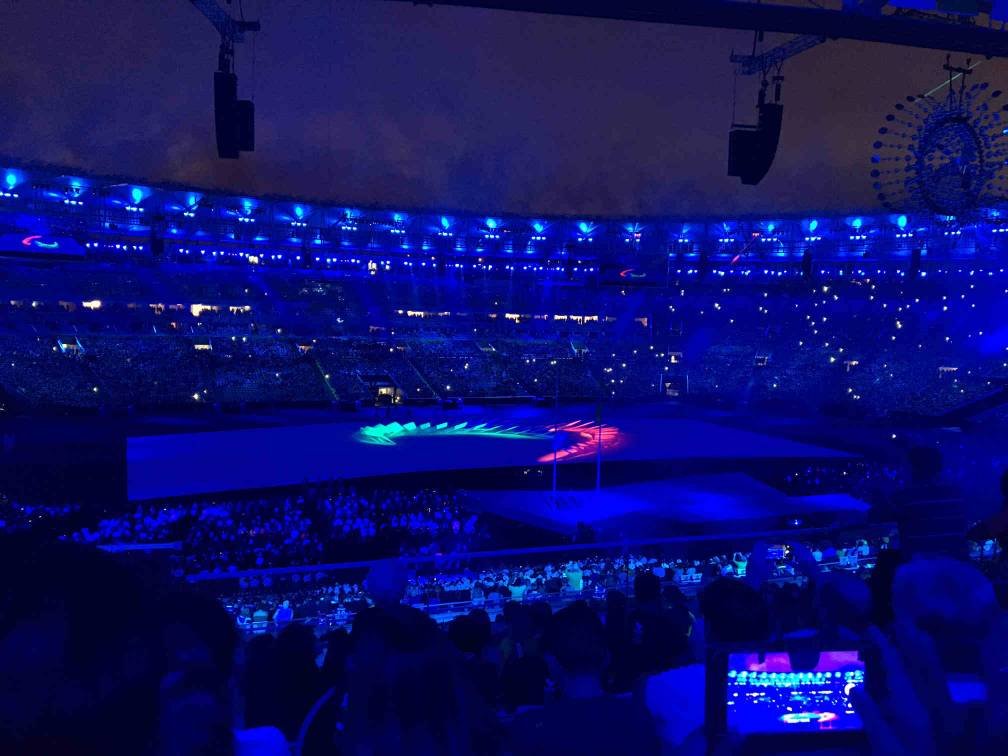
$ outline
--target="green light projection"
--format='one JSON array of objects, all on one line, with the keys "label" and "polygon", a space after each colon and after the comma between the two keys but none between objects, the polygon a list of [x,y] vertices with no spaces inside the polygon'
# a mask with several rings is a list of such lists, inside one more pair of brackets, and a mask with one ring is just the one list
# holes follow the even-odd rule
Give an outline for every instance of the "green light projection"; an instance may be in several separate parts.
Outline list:
[{"label": "green light projection", "polygon": [[410,422],[403,424],[396,422],[366,426],[362,427],[356,435],[358,441],[374,445],[395,446],[398,439],[410,437],[433,436],[460,436],[529,440],[550,440],[553,434],[547,432],[542,432],[516,426],[489,425],[485,423],[470,426],[466,421],[455,424],[444,422],[434,424],[427,422],[420,424]]}]

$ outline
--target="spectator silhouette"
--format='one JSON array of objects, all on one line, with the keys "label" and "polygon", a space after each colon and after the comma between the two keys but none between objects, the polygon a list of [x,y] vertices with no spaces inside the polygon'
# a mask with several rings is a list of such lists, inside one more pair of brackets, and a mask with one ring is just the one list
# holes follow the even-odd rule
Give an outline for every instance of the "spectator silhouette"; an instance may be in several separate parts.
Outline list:
[{"label": "spectator silhouette", "polygon": [[939,451],[932,447],[914,447],[908,454],[911,477],[910,485],[895,495],[895,514],[899,527],[902,548],[909,556],[918,553],[942,553],[962,558],[967,552],[965,536],[966,524],[961,496],[955,488],[941,481],[942,457]]},{"label": "spectator silhouette", "polygon": [[456,755],[488,753],[494,730],[490,714],[472,688],[447,637],[431,619],[418,610],[402,606],[366,609],[355,618],[352,634],[353,649],[348,664],[348,702],[344,753],[379,756],[451,754]]},{"label": "spectator silhouette", "polygon": [[275,650],[275,677],[271,684],[276,687],[276,721],[288,740],[295,740],[301,724],[312,705],[323,691],[321,673],[316,663],[317,652],[315,635],[311,628],[297,624],[286,626],[278,635]]},{"label": "spectator silhouette", "polygon": [[634,579],[634,592],[635,604],[629,616],[629,632],[630,652],[635,676],[647,675],[682,664],[689,660],[689,636],[693,622],[687,609],[680,604],[666,607],[663,601],[661,584],[657,576],[650,572],[637,573]]},{"label": "spectator silhouette", "polygon": [[461,653],[465,671],[474,687],[480,694],[487,705],[492,707],[496,705],[498,696],[498,670],[495,664],[485,657],[491,638],[492,630],[488,615],[481,609],[474,609],[468,614],[454,618],[448,625],[448,636],[457,650]]},{"label": "spectator silhouette", "polygon": [[603,674],[608,658],[605,629],[598,615],[580,600],[553,615],[546,639],[546,648],[555,665],[559,695],[541,709],[527,712],[516,717],[511,728],[510,751],[516,754],[607,754],[623,753],[650,754],[659,753],[659,742],[652,722],[642,704],[629,695],[618,696],[606,694],[602,688]]},{"label": "spectator silhouette", "polygon": [[1000,480],[1000,490],[1002,498],[1001,509],[983,521],[971,531],[970,536],[975,540],[982,541],[990,539],[998,539],[1004,541],[1008,535],[1008,468],[1002,474]]},{"label": "spectator silhouette", "polygon": [[769,637],[769,616],[767,606],[756,589],[742,582],[727,578],[719,578],[706,586],[700,596],[700,606],[703,619],[705,638],[708,642],[721,643],[735,643],[762,642]]},{"label": "spectator silhouette", "polygon": [[70,544],[41,542],[30,536],[15,535],[0,540],[0,573],[6,577],[0,584],[0,752],[7,754],[92,755],[119,753],[146,754],[156,747],[161,663],[157,655],[156,586],[142,586],[136,575],[103,553]]}]

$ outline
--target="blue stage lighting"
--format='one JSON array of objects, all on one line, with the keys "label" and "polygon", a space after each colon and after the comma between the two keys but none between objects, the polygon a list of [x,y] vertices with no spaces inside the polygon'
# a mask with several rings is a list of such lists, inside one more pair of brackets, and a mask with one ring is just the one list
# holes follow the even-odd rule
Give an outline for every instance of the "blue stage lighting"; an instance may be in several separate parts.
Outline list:
[{"label": "blue stage lighting", "polygon": [[537,234],[541,234],[544,230],[545,226],[542,222],[537,222],[532,223],[532,228]]},{"label": "blue stage lighting", "polygon": [[578,224],[579,231],[583,234],[588,234],[590,230],[589,224],[583,221]]},{"label": "blue stage lighting", "polygon": [[187,204],[189,207],[193,207],[197,204],[198,200],[197,196],[194,194],[189,194],[187,198]]},{"label": "blue stage lighting", "polygon": [[143,200],[144,196],[143,190],[137,187],[131,188],[131,197],[134,204],[139,204]]},{"label": "blue stage lighting", "polygon": [[8,188],[13,189],[16,185],[18,180],[16,174],[12,172],[8,172],[5,177],[5,181]]},{"label": "blue stage lighting", "polygon": [[451,220],[446,216],[441,216],[440,221],[441,225],[444,230],[448,230],[451,225]]},{"label": "blue stage lighting", "polygon": [[900,229],[904,229],[907,226],[908,220],[906,215],[900,215],[897,219],[897,224]]},{"label": "blue stage lighting", "polygon": [[393,214],[393,221],[398,224],[403,222],[403,218],[402,214],[398,213]]},{"label": "blue stage lighting", "polygon": [[819,223],[817,219],[811,219],[808,224],[808,228],[810,232],[815,232],[818,227]]},{"label": "blue stage lighting", "polygon": [[852,220],[852,225],[854,229],[859,229],[862,227],[863,223],[862,219],[859,217],[857,217]]},{"label": "blue stage lighting", "polygon": [[773,233],[776,227],[774,223],[772,222],[767,225],[767,229],[768,233]]},{"label": "blue stage lighting", "polygon": [[497,220],[493,218],[487,218],[485,222],[487,227],[492,230],[497,228],[498,224]]},{"label": "blue stage lighting", "polygon": [[299,205],[295,205],[293,209],[295,216],[300,219],[304,217],[305,212],[303,207]]}]

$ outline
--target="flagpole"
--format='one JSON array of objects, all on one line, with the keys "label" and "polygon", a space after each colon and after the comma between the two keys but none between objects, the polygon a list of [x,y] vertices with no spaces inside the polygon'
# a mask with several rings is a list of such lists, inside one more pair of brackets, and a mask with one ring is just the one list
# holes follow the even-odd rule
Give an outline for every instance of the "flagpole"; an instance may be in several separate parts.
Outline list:
[{"label": "flagpole", "polygon": [[555,386],[554,407],[553,451],[553,465],[552,488],[554,496],[554,505],[555,503],[555,497],[557,489],[557,472],[558,452],[557,447],[558,415],[557,417],[559,402],[559,366],[554,359]]},{"label": "flagpole", "polygon": [[601,484],[601,463],[602,441],[602,411],[601,402],[600,402],[597,409],[597,458],[596,481],[596,490],[600,492]]},{"label": "flagpole", "polygon": [[555,497],[557,489],[557,425],[555,419],[553,431],[553,461],[552,484],[552,491]]}]

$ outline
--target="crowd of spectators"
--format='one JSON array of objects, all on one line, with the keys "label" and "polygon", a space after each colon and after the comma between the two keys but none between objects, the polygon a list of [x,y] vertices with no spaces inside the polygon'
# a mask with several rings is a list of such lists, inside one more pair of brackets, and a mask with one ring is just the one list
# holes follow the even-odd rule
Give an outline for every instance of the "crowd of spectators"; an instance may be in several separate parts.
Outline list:
[{"label": "crowd of spectators", "polygon": [[0,334],[0,385],[11,401],[29,409],[115,409],[186,405],[285,404],[375,400],[382,392],[399,400],[559,397],[563,399],[641,400],[672,396],[732,405],[786,407],[872,417],[902,413],[939,416],[1001,392],[1008,383],[1008,358],[993,326],[1006,275],[998,269],[948,267],[911,277],[899,268],[830,267],[803,278],[796,270],[735,267],[724,270],[675,269],[664,286],[632,292],[585,282],[561,291],[511,286],[500,280],[481,280],[460,293],[452,282],[363,279],[311,271],[271,272],[265,279],[240,269],[214,271],[213,286],[199,284],[172,265],[124,272],[136,288],[124,288],[112,272],[91,270],[82,262],[82,274],[41,282],[13,277],[11,290],[27,292],[0,304],[5,331]]},{"label": "crowd of spectators", "polygon": [[[147,505],[79,527],[80,506],[26,506],[0,498],[0,570],[15,577],[0,589],[0,753],[282,753],[577,754],[746,752],[735,734],[720,731],[709,700],[723,694],[714,671],[725,643],[757,650],[784,642],[797,653],[838,648],[864,651],[886,684],[854,689],[853,705],[865,724],[865,747],[875,754],[998,753],[1006,743],[1003,633],[1007,627],[1003,539],[1008,531],[1008,474],[1002,480],[1005,508],[972,527],[962,561],[923,551],[921,534],[881,524],[770,544],[742,538],[611,546],[588,544],[477,553],[481,526],[460,495],[427,490],[360,492],[343,483],[316,484],[291,494]],[[849,477],[878,479],[913,498],[940,493],[933,456],[920,451],[911,457],[909,482],[897,468],[855,460],[808,466],[780,475],[777,484],[802,493],[847,487]],[[174,577],[131,554],[103,554],[93,546],[163,543],[179,543]],[[331,567],[358,549],[365,563]]]},{"label": "crowd of spectators", "polygon": [[461,552],[471,549],[486,533],[477,515],[466,508],[464,494],[430,490],[358,492],[353,486],[308,487],[296,494],[265,493],[258,497],[223,497],[202,501],[141,503],[127,513],[108,513],[93,523],[64,533],[66,539],[77,543],[120,547],[132,545],[172,544],[176,572],[185,574],[351,561],[392,555]]},{"label": "crowd of spectators", "polygon": [[791,496],[802,496],[819,494],[824,492],[847,493],[869,502],[876,502],[889,498],[907,483],[904,466],[867,459],[857,459],[852,461],[827,463],[812,462],[784,472],[770,471],[765,477],[770,484]]},{"label": "crowd of spectators", "polygon": [[[883,527],[865,537],[845,536],[837,545],[828,540],[798,544],[797,551],[776,547],[754,554],[752,545],[721,553],[708,552],[686,556],[682,545],[637,546],[615,552],[587,547],[566,555],[516,553],[509,556],[490,557],[453,555],[451,564],[441,560],[417,562],[405,582],[402,602],[430,611],[450,614],[462,608],[499,608],[506,602],[532,603],[543,600],[560,605],[582,598],[600,600],[611,590],[629,591],[637,575],[653,574],[664,584],[690,593],[709,580],[720,577],[745,578],[749,561],[755,558],[766,564],[765,574],[772,579],[791,580],[801,577],[798,556],[807,553],[816,572],[842,571],[858,575],[872,569],[880,553],[895,546],[895,533]],[[264,630],[278,607],[286,600],[297,620],[321,627],[345,624],[356,610],[371,603],[365,567],[349,567],[331,571],[307,570],[292,574],[273,574],[268,571],[235,579],[212,582],[232,590],[221,590],[221,598],[244,628]],[[257,614],[261,621],[253,624],[243,619]]]},{"label": "crowd of spectators", "polygon": [[[852,705],[864,723],[864,743],[841,753],[934,754],[1004,752],[1006,737],[1003,634],[1008,620],[989,579],[968,563],[891,548],[879,553],[875,568],[862,574],[802,567],[806,581],[774,581],[754,553],[748,557],[744,578],[709,575],[694,592],[663,584],[653,567],[595,598],[578,598],[558,608],[543,600],[505,601],[492,612],[478,606],[440,625],[425,611],[400,603],[407,576],[395,563],[380,563],[367,576],[369,596],[346,627],[319,635],[296,621],[290,604],[282,601],[270,615],[280,628],[275,634],[240,635],[224,608],[194,591],[179,591],[126,569],[107,555],[68,543],[38,547],[30,538],[7,537],[0,551],[0,569],[23,577],[3,584],[0,654],[5,674],[0,677],[0,751],[11,753],[499,754],[746,753],[749,745],[739,733],[722,732],[709,703],[725,695],[716,661],[725,644],[757,651],[783,642],[795,659],[818,649],[861,649],[885,684],[852,687]],[[28,636],[39,638],[61,637],[69,643],[35,643],[31,655],[23,653]],[[795,562],[811,565],[814,555],[795,546]],[[340,586],[334,592],[352,602],[356,586]]]},{"label": "crowd of spectators", "polygon": [[505,364],[496,358],[488,347],[485,353],[484,348],[471,339],[457,338],[418,339],[410,344],[408,355],[411,363],[441,397],[513,397],[527,394],[510,375]]},{"label": "crowd of spectators", "polygon": [[11,533],[25,531],[58,533],[73,517],[81,512],[81,505],[72,503],[54,504],[29,503],[17,500],[0,493],[0,533]]}]

